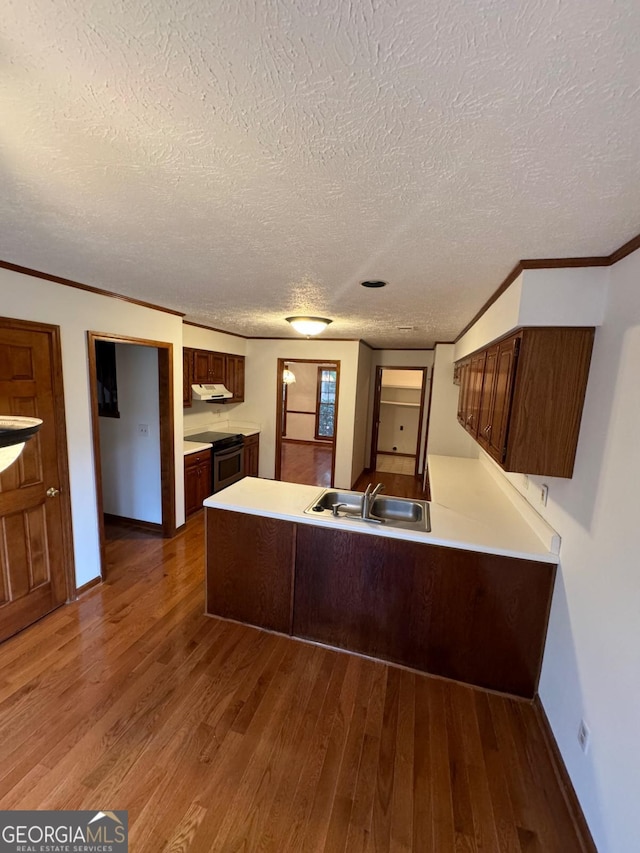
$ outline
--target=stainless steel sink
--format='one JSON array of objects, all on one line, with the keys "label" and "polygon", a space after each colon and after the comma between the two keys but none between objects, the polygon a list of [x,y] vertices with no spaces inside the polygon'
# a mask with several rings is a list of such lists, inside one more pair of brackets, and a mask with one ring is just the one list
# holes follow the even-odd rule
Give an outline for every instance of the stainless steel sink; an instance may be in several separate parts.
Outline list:
[{"label": "stainless steel sink", "polygon": [[304,511],[306,514],[338,518],[346,516],[353,520],[361,520],[365,523],[384,524],[396,528],[409,529],[430,532],[430,522],[429,503],[425,501],[382,495],[376,496],[371,506],[369,518],[362,518],[362,505],[363,493],[355,491],[343,491],[332,489],[324,489]]}]

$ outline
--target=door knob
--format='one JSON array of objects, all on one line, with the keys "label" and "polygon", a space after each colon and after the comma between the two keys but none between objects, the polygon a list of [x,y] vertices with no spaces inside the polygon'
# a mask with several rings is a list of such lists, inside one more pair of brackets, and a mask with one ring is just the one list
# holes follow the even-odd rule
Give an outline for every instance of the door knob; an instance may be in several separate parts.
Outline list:
[{"label": "door knob", "polygon": [[46,494],[49,497],[54,497],[59,495],[59,489],[53,487],[48,488]]}]

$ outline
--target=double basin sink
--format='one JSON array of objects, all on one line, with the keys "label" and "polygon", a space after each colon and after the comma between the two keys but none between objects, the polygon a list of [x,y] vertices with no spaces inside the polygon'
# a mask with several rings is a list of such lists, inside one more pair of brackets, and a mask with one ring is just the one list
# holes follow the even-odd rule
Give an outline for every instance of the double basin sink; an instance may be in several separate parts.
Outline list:
[{"label": "double basin sink", "polygon": [[431,531],[429,505],[427,501],[381,495],[376,495],[371,502],[368,513],[363,518],[363,507],[364,493],[355,491],[342,491],[334,489],[324,489],[304,511],[307,514],[334,518],[346,517],[372,524],[385,524],[392,527],[427,532]]}]

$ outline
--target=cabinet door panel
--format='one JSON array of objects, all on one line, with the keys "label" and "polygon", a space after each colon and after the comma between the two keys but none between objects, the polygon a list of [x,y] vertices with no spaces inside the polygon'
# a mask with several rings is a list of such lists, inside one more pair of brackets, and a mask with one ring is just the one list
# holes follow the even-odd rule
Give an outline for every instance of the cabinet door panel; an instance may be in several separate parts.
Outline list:
[{"label": "cabinet door panel", "polygon": [[484,369],[484,378],[481,395],[478,425],[478,441],[483,447],[487,448],[490,438],[490,434],[492,427],[493,406],[495,394],[496,366],[497,368],[498,347],[494,346],[487,351]]},{"label": "cabinet door panel", "polygon": [[209,383],[218,384],[223,384],[225,381],[225,355],[220,353],[215,353],[213,352],[208,354],[209,356]]},{"label": "cabinet door panel", "polygon": [[471,360],[467,414],[465,427],[469,433],[475,437],[478,432],[479,415],[485,365],[486,354],[484,351],[474,356]]},{"label": "cabinet door panel", "polygon": [[511,410],[514,370],[519,338],[511,338],[499,344],[496,366],[495,388],[491,413],[491,427],[488,446],[489,453],[498,461],[502,463],[506,455],[506,447],[509,418]]},{"label": "cabinet door panel", "polygon": [[460,424],[466,427],[468,408],[468,400],[470,388],[470,361],[466,360],[460,366],[460,386],[458,402],[458,420]]},{"label": "cabinet door panel", "polygon": [[225,380],[225,355],[221,353],[212,352],[204,350],[193,350],[193,367],[194,383],[199,384],[222,384]]},{"label": "cabinet door panel", "polygon": [[183,408],[190,407],[192,406],[192,384],[194,384],[193,373],[193,350],[190,348],[183,348]]},{"label": "cabinet door panel", "polygon": [[228,389],[232,392],[233,397],[226,402],[244,402],[245,370],[245,360],[244,356],[240,356],[226,355],[226,379],[225,383]]},{"label": "cabinet door panel", "polygon": [[209,354],[207,351],[199,350],[193,350],[193,375],[195,384],[209,384]]},{"label": "cabinet door panel", "polygon": [[185,465],[185,470],[184,474],[185,480],[185,514],[189,515],[197,510],[201,504],[199,497],[199,466],[195,465]]},{"label": "cabinet door panel", "polygon": [[245,476],[258,477],[259,465],[259,436],[254,436],[246,437],[244,443],[244,470]]},{"label": "cabinet door panel", "polygon": [[198,467],[198,509],[202,506],[203,501],[212,494],[212,474],[211,461],[207,460]]}]

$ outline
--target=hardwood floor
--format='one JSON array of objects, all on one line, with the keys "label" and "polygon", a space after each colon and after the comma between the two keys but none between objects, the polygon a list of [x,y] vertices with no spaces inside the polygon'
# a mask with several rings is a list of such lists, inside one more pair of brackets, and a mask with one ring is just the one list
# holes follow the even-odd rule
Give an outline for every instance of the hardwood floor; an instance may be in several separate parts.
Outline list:
[{"label": "hardwood floor", "polygon": [[398,497],[421,499],[428,497],[422,491],[420,480],[410,475],[399,474],[376,470],[373,472],[361,474],[356,483],[354,488],[358,491],[364,491],[370,482],[373,486],[381,481],[384,485],[384,493]]},{"label": "hardwood floor", "polygon": [[532,705],[203,615],[203,513],[198,513],[173,541],[132,529],[107,527],[109,580],[0,646],[0,809],[129,809],[130,850],[139,853],[166,851],[274,851],[414,851],[418,853],[461,851],[568,853],[583,850],[575,834]]},{"label": "hardwood floor", "polygon": [[287,482],[314,485],[328,488],[331,484],[332,447],[325,444],[305,444],[282,441],[281,469],[281,479]]}]

